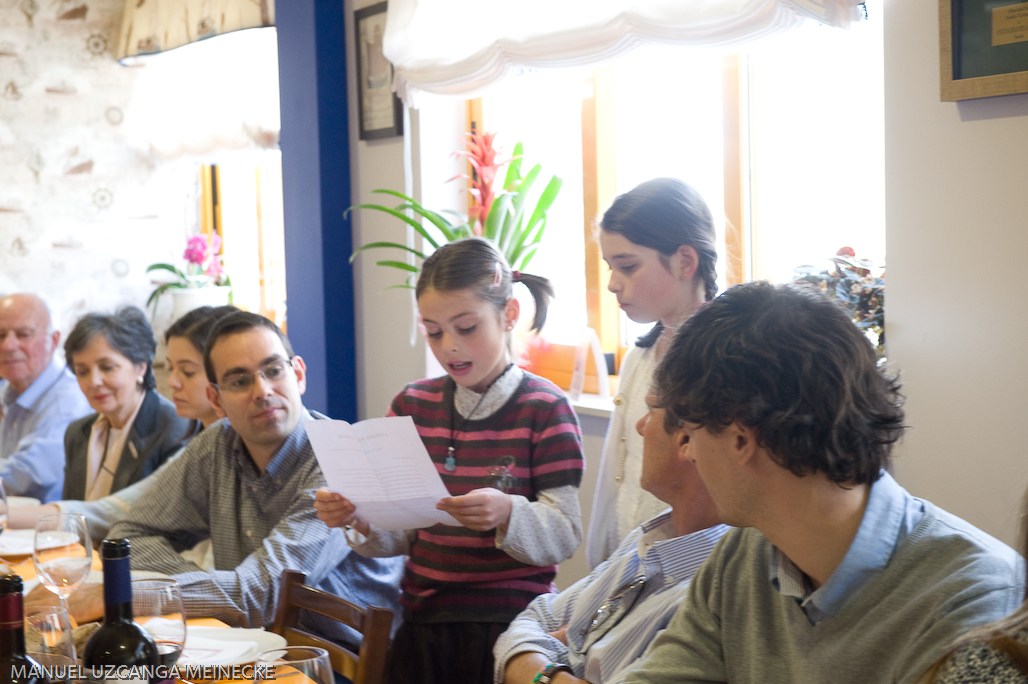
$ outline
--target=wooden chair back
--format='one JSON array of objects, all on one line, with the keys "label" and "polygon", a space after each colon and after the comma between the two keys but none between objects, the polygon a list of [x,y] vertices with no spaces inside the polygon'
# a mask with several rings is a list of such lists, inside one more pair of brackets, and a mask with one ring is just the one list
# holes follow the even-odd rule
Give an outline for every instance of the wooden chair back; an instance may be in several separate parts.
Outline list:
[{"label": "wooden chair back", "polygon": [[[389,645],[393,610],[374,607],[362,608],[338,596],[305,585],[305,573],[293,570],[284,570],[281,577],[278,604],[272,631],[284,637],[289,645],[313,646],[327,649],[334,670],[350,679],[356,684],[381,684]],[[363,635],[362,643],[357,654],[347,648],[304,630],[298,626],[300,610],[309,610],[347,625]]]}]

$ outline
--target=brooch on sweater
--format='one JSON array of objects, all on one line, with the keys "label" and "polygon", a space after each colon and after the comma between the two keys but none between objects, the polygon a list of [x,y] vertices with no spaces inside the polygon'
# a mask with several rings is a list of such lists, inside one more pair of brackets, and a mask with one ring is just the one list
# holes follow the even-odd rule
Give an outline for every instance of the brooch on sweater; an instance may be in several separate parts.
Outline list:
[{"label": "brooch on sweater", "polygon": [[487,472],[491,476],[495,478],[494,487],[507,494],[516,487],[517,479],[511,472],[514,466],[515,460],[513,456],[508,455],[501,458],[498,465],[490,467]]}]

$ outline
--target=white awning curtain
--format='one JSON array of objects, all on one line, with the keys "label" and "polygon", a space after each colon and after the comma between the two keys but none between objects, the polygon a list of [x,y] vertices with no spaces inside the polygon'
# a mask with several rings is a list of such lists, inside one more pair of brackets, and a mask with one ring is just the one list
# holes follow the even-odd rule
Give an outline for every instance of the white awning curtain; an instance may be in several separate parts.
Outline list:
[{"label": "white awning curtain", "polygon": [[271,27],[235,32],[181,47],[175,50],[147,56],[141,64],[133,96],[125,115],[126,133],[161,159],[167,161],[184,158],[220,161],[227,153],[277,148],[281,123],[278,81],[277,29]]},{"label": "white awning curtain", "polygon": [[274,0],[148,0],[126,0],[123,13],[122,26],[116,50],[118,60],[164,52],[194,42],[243,29],[273,26],[275,22]]},{"label": "white awning curtain", "polygon": [[721,47],[732,46],[795,27],[808,18],[843,29],[864,16],[858,0],[523,0],[515,4],[498,0],[389,0],[383,55],[394,65],[394,88],[407,105],[416,107],[418,91],[470,97],[518,67],[566,67],[598,64],[647,43]]}]

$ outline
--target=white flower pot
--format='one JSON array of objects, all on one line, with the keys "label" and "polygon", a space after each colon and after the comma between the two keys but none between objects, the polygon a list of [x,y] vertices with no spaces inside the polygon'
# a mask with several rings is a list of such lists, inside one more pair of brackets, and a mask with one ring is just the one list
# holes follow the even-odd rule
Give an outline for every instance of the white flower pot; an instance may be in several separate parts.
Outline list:
[{"label": "white flower pot", "polygon": [[170,290],[173,298],[173,304],[172,321],[176,321],[187,312],[202,306],[223,306],[228,304],[231,288],[227,286],[211,286],[205,287],[174,289]]}]

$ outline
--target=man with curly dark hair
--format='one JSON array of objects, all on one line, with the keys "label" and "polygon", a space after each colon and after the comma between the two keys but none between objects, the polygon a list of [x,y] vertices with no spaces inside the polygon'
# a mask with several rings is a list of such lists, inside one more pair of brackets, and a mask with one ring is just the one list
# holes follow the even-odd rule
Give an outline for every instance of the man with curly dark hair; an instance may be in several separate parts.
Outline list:
[{"label": "man with curly dark hair", "polygon": [[1025,595],[1023,562],[1012,549],[960,519],[906,492],[887,471],[891,449],[905,428],[899,382],[879,368],[872,345],[836,304],[812,289],[754,283],[734,287],[699,311],[680,329],[655,377],[667,421],[683,427],[688,435],[679,455],[695,463],[723,522],[739,527],[726,535],[694,578],[686,601],[626,681],[633,682],[834,683],[913,682],[963,631],[1011,612]]}]

